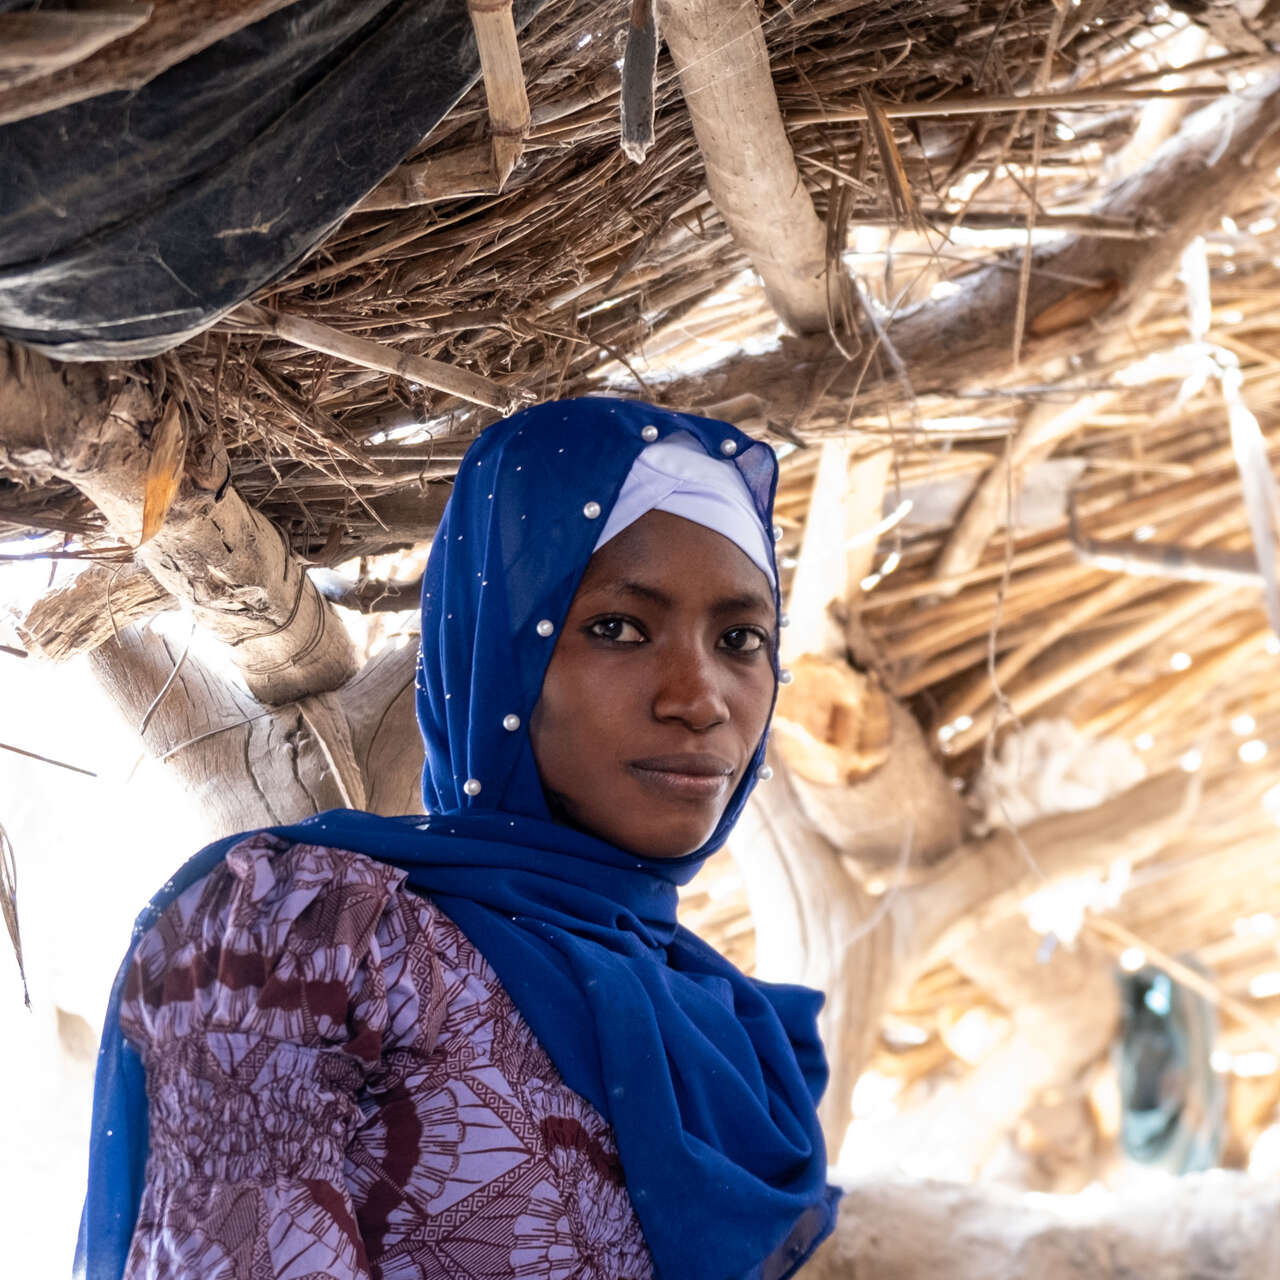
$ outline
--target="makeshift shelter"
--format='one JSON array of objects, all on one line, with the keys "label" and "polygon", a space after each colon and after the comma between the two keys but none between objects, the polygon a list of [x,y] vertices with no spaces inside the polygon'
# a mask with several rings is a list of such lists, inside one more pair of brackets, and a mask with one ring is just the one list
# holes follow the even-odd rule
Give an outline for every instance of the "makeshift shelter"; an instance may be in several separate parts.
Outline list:
[{"label": "makeshift shelter", "polygon": [[[686,900],[687,920],[744,965],[823,986],[833,1075],[824,1118],[834,1155],[850,1130],[856,1083],[871,1077],[902,1100],[882,1142],[946,1141],[932,1172],[964,1177],[994,1168],[1022,1188],[1073,1191],[1107,1174],[1119,1127],[1110,1055],[1120,1007],[1115,970],[1154,967],[1217,1010],[1216,1064],[1226,1083],[1224,1163],[1242,1167],[1280,1102],[1276,897],[1277,595],[1272,451],[1280,447],[1280,16],[1263,0],[988,0],[809,0],[760,8],[696,0],[618,8],[566,0],[502,8],[293,0],[161,0],[110,9],[0,3],[0,529],[22,552],[93,562],[20,619],[3,661],[85,653],[147,745],[205,801],[211,835],[343,804],[401,813],[418,805],[410,649],[348,619],[405,606],[459,459],[474,431],[524,401],[603,390],[719,416],[770,440],[784,457],[779,507],[794,677],[780,704],[771,781],[719,865]],[[1204,1195],[1165,1237],[1117,1203],[1062,1220],[994,1194],[861,1183],[824,1264],[835,1275],[1197,1274],[1197,1239],[1235,1235],[1222,1275],[1257,1276],[1280,1264],[1275,1228]],[[170,649],[146,620],[179,604],[228,645],[228,671]],[[1240,1182],[1231,1202],[1275,1209],[1276,1185]],[[973,1254],[937,1246],[963,1220]],[[1193,1195],[1171,1187],[1162,1216]]]}]

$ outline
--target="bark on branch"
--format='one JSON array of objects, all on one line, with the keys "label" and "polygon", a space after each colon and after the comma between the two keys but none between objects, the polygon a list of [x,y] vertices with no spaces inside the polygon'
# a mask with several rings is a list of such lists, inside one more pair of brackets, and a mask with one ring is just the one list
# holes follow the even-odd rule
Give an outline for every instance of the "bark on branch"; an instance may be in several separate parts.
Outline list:
[{"label": "bark on branch", "polygon": [[[302,698],[279,707],[264,707],[242,688],[222,678],[193,653],[182,659],[182,647],[153,631],[132,628],[89,655],[90,669],[127,722],[138,729],[150,711],[141,744],[165,765],[195,797],[207,819],[207,840],[241,830],[297,821],[324,809],[361,804],[365,796],[343,714],[333,693]],[[183,833],[181,854],[202,842],[198,833]],[[155,701],[172,677],[172,683],[163,699]]]}]

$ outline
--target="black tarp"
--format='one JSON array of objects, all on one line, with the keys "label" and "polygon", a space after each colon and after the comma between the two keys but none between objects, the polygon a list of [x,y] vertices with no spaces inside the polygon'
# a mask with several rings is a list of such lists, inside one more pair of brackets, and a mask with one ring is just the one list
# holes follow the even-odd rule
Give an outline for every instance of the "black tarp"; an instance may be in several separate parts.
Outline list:
[{"label": "black tarp", "polygon": [[[0,127],[0,335],[63,359],[137,358],[157,354],[194,335],[298,261],[427,134],[478,77],[480,64],[464,0],[300,0],[196,54],[133,92],[114,92]],[[518,26],[534,14],[543,0],[524,0],[515,7]]]}]

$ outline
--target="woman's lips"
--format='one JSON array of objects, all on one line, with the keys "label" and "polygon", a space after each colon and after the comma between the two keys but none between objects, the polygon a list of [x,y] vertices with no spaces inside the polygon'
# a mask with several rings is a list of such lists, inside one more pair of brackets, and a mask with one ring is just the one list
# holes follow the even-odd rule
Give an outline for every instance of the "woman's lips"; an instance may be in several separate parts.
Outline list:
[{"label": "woman's lips", "polygon": [[731,763],[717,756],[698,753],[683,753],[672,755],[647,758],[630,762],[629,766],[641,782],[661,793],[672,798],[696,800],[711,800],[723,793],[735,772]]}]

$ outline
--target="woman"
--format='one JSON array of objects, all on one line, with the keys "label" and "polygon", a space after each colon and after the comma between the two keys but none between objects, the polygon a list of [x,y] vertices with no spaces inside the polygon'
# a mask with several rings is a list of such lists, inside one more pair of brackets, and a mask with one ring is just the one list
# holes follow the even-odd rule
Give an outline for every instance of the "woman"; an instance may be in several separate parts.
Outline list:
[{"label": "woman", "polygon": [[675,922],[676,890],[726,838],[760,774],[777,679],[778,592],[770,520],[777,465],[771,450],[725,424],[619,401],[589,399],[541,405],[489,428],[468,451],[431,551],[424,587],[417,706],[426,748],[425,819],[333,811],[290,827],[221,840],[196,856],[144,913],[113,993],[97,1080],[89,1186],[76,1265],[91,1277],[382,1277],[783,1278],[796,1270],[831,1229],[835,1210],[815,1108],[827,1073],[816,1033],[817,993],[749,980]]}]

